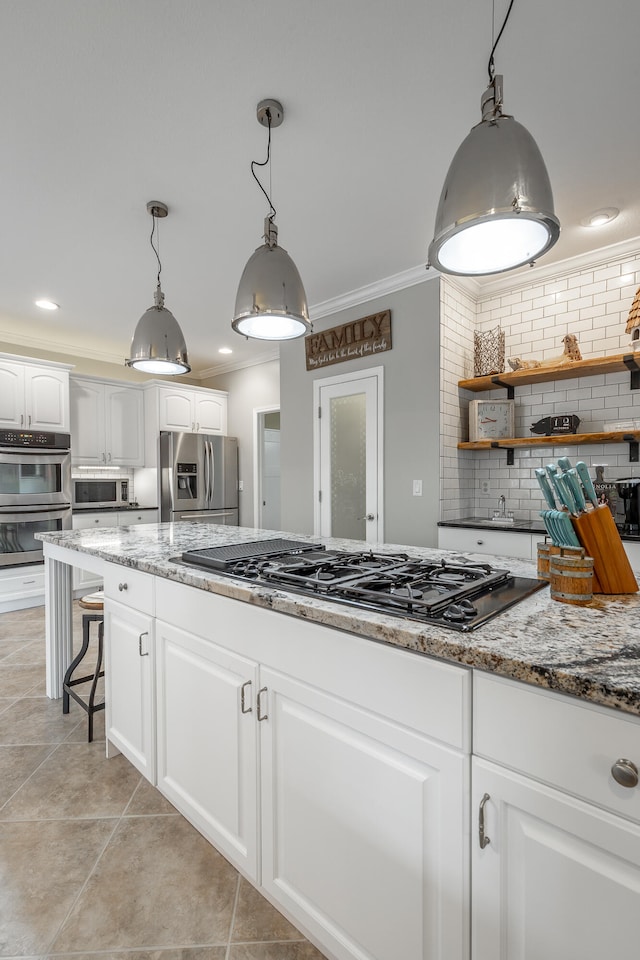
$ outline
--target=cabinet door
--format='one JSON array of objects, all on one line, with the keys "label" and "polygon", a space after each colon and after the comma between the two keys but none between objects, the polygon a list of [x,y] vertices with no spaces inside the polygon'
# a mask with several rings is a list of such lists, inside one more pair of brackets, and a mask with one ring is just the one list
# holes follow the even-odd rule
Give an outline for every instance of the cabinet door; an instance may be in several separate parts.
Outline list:
[{"label": "cabinet door", "polygon": [[69,431],[70,426],[69,407],[69,375],[67,371],[27,366],[25,366],[25,410],[27,418],[27,426],[31,429],[49,431]]},{"label": "cabinet door", "polygon": [[631,945],[637,941],[637,919],[640,914],[640,826],[485,761],[473,760],[473,809],[477,816],[483,796],[488,795],[484,808],[485,831],[490,843],[480,850],[478,830],[473,830],[472,861],[473,960],[591,960],[628,955]]},{"label": "cabinet door", "polygon": [[153,618],[107,599],[105,603],[105,668],[106,736],[108,741],[126,756],[135,767],[152,783],[156,782],[155,761],[154,633]]},{"label": "cabinet door", "polygon": [[102,464],[106,463],[105,442],[104,398],[104,384],[86,380],[77,380],[72,378],[70,382],[72,460],[77,463],[88,464]]},{"label": "cabinet door", "polygon": [[181,389],[160,387],[159,392],[159,430],[165,430],[191,432],[195,432],[195,420],[192,391]]},{"label": "cabinet door", "polygon": [[263,886],[298,922],[327,947],[332,957],[378,960],[461,960],[468,956],[467,838],[468,758],[436,744],[398,725],[269,669],[261,668],[258,716],[261,738]]},{"label": "cabinet door", "polygon": [[194,412],[196,427],[196,431],[211,434],[226,434],[227,426],[227,398],[214,395],[210,397],[196,393],[194,397]]},{"label": "cabinet door", "polygon": [[24,368],[21,364],[9,363],[1,363],[0,368],[0,426],[5,429],[25,427],[26,423],[24,405]]},{"label": "cabinet door", "polygon": [[257,727],[255,709],[257,666],[254,662],[219,647],[215,644],[158,621],[157,640],[158,788],[199,830],[250,877],[257,880],[258,805],[257,796]]},{"label": "cabinet door", "polygon": [[142,390],[106,384],[104,388],[105,392],[105,442],[107,463],[124,466],[144,466],[144,408]]},{"label": "cabinet door", "polygon": [[532,535],[528,533],[522,533],[492,529],[472,528],[438,527],[438,547],[442,549],[520,558],[531,559],[532,555]]}]

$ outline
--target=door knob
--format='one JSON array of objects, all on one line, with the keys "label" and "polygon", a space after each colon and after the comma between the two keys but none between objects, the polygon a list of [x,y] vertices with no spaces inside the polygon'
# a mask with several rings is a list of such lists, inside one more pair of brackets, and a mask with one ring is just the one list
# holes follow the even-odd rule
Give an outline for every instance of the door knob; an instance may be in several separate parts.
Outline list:
[{"label": "door knob", "polygon": [[369,513],[364,516],[357,519],[360,520],[373,521],[375,518],[374,514],[370,513]]}]

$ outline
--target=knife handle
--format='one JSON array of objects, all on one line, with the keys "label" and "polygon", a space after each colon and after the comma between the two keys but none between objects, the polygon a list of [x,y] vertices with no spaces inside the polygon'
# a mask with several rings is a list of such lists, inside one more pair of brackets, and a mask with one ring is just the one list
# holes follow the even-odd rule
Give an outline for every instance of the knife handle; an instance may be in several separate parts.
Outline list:
[{"label": "knife handle", "polygon": [[558,465],[563,471],[568,472],[572,467],[571,463],[568,457],[562,457],[557,459]]},{"label": "knife handle", "polygon": [[562,501],[572,514],[577,515],[578,513],[578,507],[574,499],[572,491],[564,473],[557,472],[556,477],[556,481],[561,492],[562,496]]},{"label": "knife handle", "polygon": [[598,500],[593,483],[589,474],[587,464],[581,461],[576,463],[576,471],[582,483],[586,496],[590,501],[594,507],[598,507]]},{"label": "knife handle", "polygon": [[571,468],[565,472],[565,476],[570,487],[579,512],[584,512],[586,507],[586,503],[579,477],[575,468]]}]

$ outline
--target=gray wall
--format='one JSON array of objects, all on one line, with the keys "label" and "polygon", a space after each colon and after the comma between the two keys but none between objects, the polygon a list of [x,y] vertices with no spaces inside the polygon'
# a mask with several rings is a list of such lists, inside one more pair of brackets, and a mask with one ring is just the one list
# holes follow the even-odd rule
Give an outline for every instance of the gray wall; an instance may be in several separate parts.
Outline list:
[{"label": "gray wall", "polygon": [[[358,359],[307,372],[305,368],[304,339],[282,343],[280,350],[282,512],[282,529],[294,532],[313,534],[313,381],[374,366],[384,366],[384,482],[385,542],[436,547],[439,512],[439,385],[440,376],[439,281],[437,277],[414,286],[338,312],[314,323],[314,330],[319,331],[387,309],[391,309],[393,349],[369,359]],[[423,479],[423,497],[412,497],[412,479]]]},{"label": "gray wall", "polygon": [[239,459],[239,478],[243,483],[243,491],[239,494],[240,508],[240,525],[250,527],[254,525],[253,494],[253,434],[254,408],[280,405],[279,360],[274,360],[218,376],[201,382],[202,386],[228,391],[228,435],[238,437]]}]

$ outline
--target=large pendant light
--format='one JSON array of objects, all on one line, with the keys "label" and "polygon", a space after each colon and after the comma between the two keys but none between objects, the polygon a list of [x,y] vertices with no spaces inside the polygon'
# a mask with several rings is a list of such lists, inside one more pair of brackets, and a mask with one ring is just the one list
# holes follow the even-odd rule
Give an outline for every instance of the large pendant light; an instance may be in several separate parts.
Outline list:
[{"label": "large pendant light", "polygon": [[489,60],[489,85],[481,99],[482,121],[473,128],[456,152],[446,177],[439,202],[433,240],[429,248],[429,265],[445,273],[466,276],[495,274],[532,262],[550,249],[558,239],[561,224],[555,215],[550,180],[541,154],[531,134],[511,116],[503,113],[503,93],[502,76],[495,75],[494,54],[515,0],[511,0],[501,29],[493,46]]},{"label": "large pendant light", "polygon": [[264,244],[256,249],[244,268],[237,291],[232,327],[238,333],[248,338],[273,341],[294,339],[307,333],[311,328],[305,291],[298,270],[289,255],[277,242],[277,228],[274,222],[276,211],[269,195],[256,175],[254,167],[270,165],[271,147],[271,130],[282,123],[284,116],[282,104],[278,100],[266,99],[259,103],[257,109],[257,119],[264,126],[268,127],[267,159],[263,162],[252,161],[251,172],[269,203],[269,213],[264,222]]},{"label": "large pendant light", "polygon": [[164,218],[169,214],[167,204],[152,200],[146,206],[153,219],[153,227],[149,241],[158,261],[157,285],[154,297],[154,305],[147,310],[138,321],[131,344],[129,359],[125,360],[126,365],[149,374],[173,376],[190,372],[191,368],[188,359],[186,344],[180,326],[173,315],[164,305],[164,295],[161,289],[160,278],[162,267],[158,250],[154,244],[154,235],[157,229],[157,219]]}]

